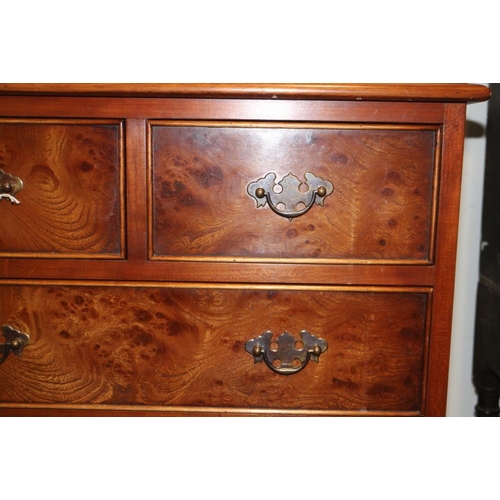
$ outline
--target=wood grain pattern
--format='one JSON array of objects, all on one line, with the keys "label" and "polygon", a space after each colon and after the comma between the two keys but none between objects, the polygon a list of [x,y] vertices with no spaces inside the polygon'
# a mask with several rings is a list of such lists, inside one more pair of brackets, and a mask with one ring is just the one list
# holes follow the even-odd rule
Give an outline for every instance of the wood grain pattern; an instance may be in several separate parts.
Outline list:
[{"label": "wood grain pattern", "polygon": [[0,108],[4,117],[28,116],[33,117],[53,116],[71,118],[80,118],[84,116],[90,118],[170,119],[203,120],[279,120],[354,123],[360,122],[414,124],[441,124],[443,119],[444,105],[438,102],[411,103],[407,102],[386,102],[383,106],[378,102],[366,101],[325,101],[305,100],[299,101],[283,100],[232,99],[174,98],[153,98],[109,97],[105,99],[96,97],[54,96],[37,97],[33,96],[0,96]]},{"label": "wood grain pattern", "polygon": [[[462,154],[466,103],[487,99],[490,89],[476,85],[266,84],[30,84],[0,84],[0,168],[24,179],[19,207],[0,201],[0,322],[29,333],[32,341],[21,357],[10,356],[0,368],[0,415],[388,415],[445,415]],[[271,170],[281,178],[291,171],[301,177],[307,170],[334,183],[335,189],[322,206],[291,223],[265,208],[257,209],[245,187]],[[304,328],[328,341],[329,349],[299,373],[287,377],[276,374],[245,351],[245,342],[269,329],[277,336],[287,330],[296,335]]]},{"label": "wood grain pattern", "polygon": [[[188,126],[153,123],[151,134],[152,166],[152,254],[156,257],[199,257],[317,259],[342,259],[390,261],[430,261],[433,203],[434,148],[437,141],[436,130],[348,128],[293,128],[287,127],[263,128],[256,124],[246,127]],[[292,221],[278,216],[267,207],[257,209],[255,201],[247,194],[247,185],[263,177],[270,172],[277,173],[277,182],[290,172],[304,181],[306,171],[334,184],[334,192],[325,201],[325,207],[315,206],[306,214]]]},{"label": "wood grain pattern", "polygon": [[240,84],[209,83],[191,84],[84,84],[42,84],[2,83],[0,87],[0,93],[7,95],[49,95],[54,94],[112,96],[152,96],[175,97],[181,96],[215,98],[304,99],[321,99],[393,101],[402,101],[474,102],[488,99],[490,95],[489,88],[480,85],[458,84],[335,84],[277,83],[271,84],[244,83]]},{"label": "wood grain pattern", "polygon": [[22,204],[13,207],[0,203],[2,230],[0,234],[0,251],[3,255],[14,254],[18,256],[27,253],[47,257],[67,255],[86,257],[94,256],[120,258],[123,252],[122,176],[121,127],[119,123],[90,123],[25,120],[5,120],[0,123],[0,164],[3,169],[21,178],[25,186],[17,195]]},{"label": "wood grain pattern", "polygon": [[447,104],[445,125],[443,129],[443,144],[442,173],[440,193],[440,215],[438,219],[436,253],[436,279],[435,290],[433,299],[434,307],[439,313],[432,316],[429,358],[429,378],[435,382],[428,385],[426,414],[433,416],[446,415],[446,397],[448,386],[448,368],[451,340],[451,330],[455,277],[456,257],[460,203],[460,191],[462,176],[461,166],[464,146],[466,105],[462,104],[451,105]]},{"label": "wood grain pattern", "polygon": [[42,279],[63,279],[72,278],[94,280],[130,280],[153,281],[161,280],[179,282],[194,281],[200,283],[224,282],[229,283],[315,284],[368,285],[393,285],[410,286],[416,284],[420,286],[434,286],[436,271],[435,266],[354,264],[315,264],[305,263],[301,264],[284,262],[259,264],[248,262],[227,262],[145,261],[131,260],[133,256],[125,261],[105,261],[105,265],[94,261],[91,266],[82,266],[80,261],[67,259],[63,260],[23,258],[9,259],[0,259],[0,277],[27,279],[35,277]]},{"label": "wood grain pattern", "polygon": [[145,262],[147,259],[147,237],[148,233],[147,226],[147,197],[145,160],[147,143],[146,140],[146,126],[144,120],[138,120],[130,119],[126,121],[126,175],[127,181],[126,185],[127,199],[127,260],[132,263],[137,262]]},{"label": "wood grain pattern", "polygon": [[[4,403],[152,405],[210,407],[408,412],[420,410],[428,293],[387,289],[351,291],[221,288],[163,288],[159,286],[71,286],[55,285],[37,286],[5,285],[0,288],[2,321],[29,333],[33,341],[20,358],[14,357],[3,364],[0,382],[0,400]],[[244,343],[271,328],[277,335],[287,330],[296,335],[304,328],[328,341],[329,347],[317,363],[310,362],[302,372],[289,376],[275,374],[263,364],[254,364],[252,356],[245,352]]]}]

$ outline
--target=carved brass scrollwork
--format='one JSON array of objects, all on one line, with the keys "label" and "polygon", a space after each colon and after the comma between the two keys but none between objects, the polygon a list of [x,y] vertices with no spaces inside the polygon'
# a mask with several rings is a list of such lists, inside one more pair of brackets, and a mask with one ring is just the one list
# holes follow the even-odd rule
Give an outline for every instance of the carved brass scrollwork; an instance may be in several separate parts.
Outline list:
[{"label": "carved brass scrollwork", "polygon": [[4,362],[10,353],[11,352],[17,356],[21,356],[23,349],[30,343],[30,338],[28,334],[19,331],[14,329],[8,325],[3,325],[1,329],[2,329],[2,333],[6,340],[6,343],[0,345],[0,365]]},{"label": "carved brass scrollwork", "polygon": [[5,198],[11,201],[12,204],[20,204],[20,201],[15,198],[14,195],[23,188],[23,183],[21,179],[4,172],[4,171],[0,169],[0,199]]},{"label": "carved brass scrollwork", "polygon": [[[257,203],[257,207],[265,206],[267,203],[273,212],[280,216],[285,217],[291,220],[308,212],[314,204],[323,206],[325,198],[333,192],[333,184],[320,178],[309,172],[305,174],[306,183],[301,182],[296,176],[290,173],[279,182],[275,183],[276,177],[276,173],[270,172],[263,178],[251,183],[247,187],[247,191],[250,196],[255,199]],[[301,185],[307,186],[307,190],[300,190]]]},{"label": "carved brass scrollwork", "polygon": [[310,360],[318,362],[320,355],[327,350],[328,346],[326,341],[311,334],[307,330],[300,331],[301,340],[297,341],[290,333],[286,332],[282,334],[274,341],[272,340],[273,334],[271,331],[267,331],[254,339],[248,340],[245,345],[246,351],[253,355],[255,363],[264,361],[267,366],[276,373],[287,375],[296,373],[302,370]]}]

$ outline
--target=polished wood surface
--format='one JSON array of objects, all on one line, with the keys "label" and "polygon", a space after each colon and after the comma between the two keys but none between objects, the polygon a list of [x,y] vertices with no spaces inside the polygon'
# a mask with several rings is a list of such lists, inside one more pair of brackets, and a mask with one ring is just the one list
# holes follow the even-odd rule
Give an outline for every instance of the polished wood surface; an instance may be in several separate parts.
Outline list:
[{"label": "polished wood surface", "polygon": [[439,102],[423,102],[418,104],[406,102],[385,102],[383,106],[377,101],[359,101],[289,100],[230,99],[216,98],[211,99],[174,97],[170,98],[99,97],[68,95],[54,95],[39,97],[29,95],[25,96],[9,96],[0,93],[0,108],[4,116],[23,116],[44,117],[51,116],[79,118],[83,116],[91,118],[165,119],[248,120],[269,120],[361,123],[365,122],[415,124],[441,124],[443,120],[444,104]]},{"label": "polished wood surface", "polygon": [[480,85],[460,84],[299,84],[293,83],[281,84],[112,84],[21,84],[12,83],[8,84],[0,84],[0,93],[8,95],[49,95],[54,94],[116,96],[152,96],[175,97],[181,96],[196,97],[250,98],[269,99],[283,98],[296,99],[314,99],[402,101],[474,102],[487,99],[490,95],[489,88]]},{"label": "polished wood surface", "polygon": [[[111,404],[255,408],[280,409],[420,412],[423,397],[421,383],[424,376],[424,349],[428,298],[425,290],[360,289],[354,292],[338,289],[273,289],[189,286],[184,288],[155,286],[65,286],[60,284],[37,286],[4,285],[0,287],[1,306],[0,315],[8,324],[29,334],[33,344],[21,356],[2,365],[3,376],[0,380],[0,400],[6,403]],[[245,342],[270,329],[277,335],[289,330],[298,340],[300,330],[305,329],[328,341],[329,347],[316,364],[312,361],[300,372],[291,376],[276,375],[263,363],[257,365],[244,348]]]},{"label": "polished wood surface", "polygon": [[121,123],[94,122],[69,120],[0,120],[0,168],[21,178],[24,186],[17,196],[21,203],[16,207],[2,206],[2,230],[0,234],[0,255],[18,257],[27,253],[33,256],[58,257],[65,255],[83,258],[99,257],[120,258],[124,251],[124,233],[123,229],[124,203],[122,190],[123,178],[123,153],[121,149]]},{"label": "polished wood surface", "polygon": [[[440,148],[436,130],[365,127],[358,129],[346,127],[319,128],[315,126],[276,124],[249,123],[245,125],[203,124],[197,125],[154,122],[151,126],[152,227],[151,254],[156,258],[209,257],[277,259],[310,259],[314,262],[325,259],[426,262],[431,260],[432,249],[430,245],[433,220],[435,147]],[[290,221],[275,214],[268,206],[259,208],[247,192],[247,185],[270,173],[276,173],[278,182],[290,172],[305,182],[304,174],[309,172],[334,184],[334,190],[322,206],[314,206],[306,215]]]},{"label": "polished wood surface", "polygon": [[[0,84],[0,168],[23,179],[24,187],[18,194],[20,206],[0,200],[0,322],[28,332],[33,339],[20,357],[11,355],[0,367],[0,415],[445,415],[466,103],[488,99],[489,89],[475,85],[322,85],[267,84],[263,85]],[[279,178],[291,172],[301,178],[307,170],[335,184],[325,203],[291,222],[256,204],[246,191],[247,184],[275,171]],[[285,329],[296,335],[304,328],[327,339],[330,348],[301,372],[288,376],[277,375],[245,351],[245,342],[269,329],[279,336]]]}]

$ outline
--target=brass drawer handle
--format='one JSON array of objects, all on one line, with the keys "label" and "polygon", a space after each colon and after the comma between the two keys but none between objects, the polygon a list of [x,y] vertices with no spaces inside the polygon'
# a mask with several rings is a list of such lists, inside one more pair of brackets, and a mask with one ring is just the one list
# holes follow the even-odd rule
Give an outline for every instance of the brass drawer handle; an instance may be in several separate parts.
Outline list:
[{"label": "brass drawer handle", "polygon": [[[301,182],[296,176],[290,173],[279,182],[275,183],[276,177],[276,173],[270,172],[265,177],[250,183],[247,187],[247,193],[257,201],[257,207],[265,206],[267,202],[272,211],[278,215],[285,217],[291,220],[308,212],[314,204],[323,206],[325,198],[333,192],[333,184],[320,178],[309,172],[305,174],[306,183]],[[307,186],[307,190],[300,190],[300,186],[304,184]],[[276,193],[276,186],[280,187]]]},{"label": "brass drawer handle", "polygon": [[0,345],[0,365],[4,362],[10,353],[12,351],[16,356],[21,356],[23,349],[30,343],[30,338],[28,334],[19,331],[12,328],[8,325],[3,325],[1,329],[2,329],[2,333],[6,340],[6,343]]},{"label": "brass drawer handle", "polygon": [[12,204],[20,204],[20,201],[15,198],[14,195],[23,188],[23,183],[21,179],[4,172],[4,171],[0,169],[0,199],[5,198],[11,201]]},{"label": "brass drawer handle", "polygon": [[246,351],[253,355],[255,364],[263,360],[270,369],[279,374],[287,375],[296,373],[302,370],[310,360],[318,362],[320,355],[327,350],[328,346],[326,341],[311,334],[308,331],[304,330],[300,332],[301,341],[297,341],[290,333],[285,332],[278,337],[276,341],[272,341],[273,334],[271,331],[267,331],[254,339],[248,340],[245,345]]}]

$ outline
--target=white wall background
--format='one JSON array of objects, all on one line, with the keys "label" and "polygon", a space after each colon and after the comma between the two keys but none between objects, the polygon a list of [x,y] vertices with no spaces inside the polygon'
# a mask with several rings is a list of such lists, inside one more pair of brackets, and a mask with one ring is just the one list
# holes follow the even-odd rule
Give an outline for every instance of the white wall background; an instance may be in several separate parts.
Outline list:
[{"label": "white wall background", "polygon": [[[447,416],[456,416],[472,417],[477,400],[472,380],[472,365],[477,285],[479,277],[479,259],[481,239],[482,202],[486,139],[484,133],[482,137],[466,137],[464,155],[462,191],[455,292],[448,394]],[[467,105],[467,120],[486,127],[487,117],[487,102]]]}]

